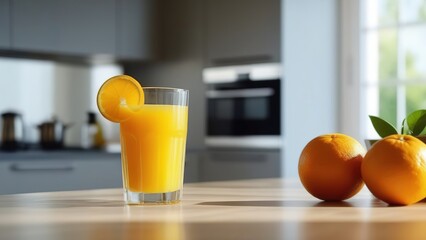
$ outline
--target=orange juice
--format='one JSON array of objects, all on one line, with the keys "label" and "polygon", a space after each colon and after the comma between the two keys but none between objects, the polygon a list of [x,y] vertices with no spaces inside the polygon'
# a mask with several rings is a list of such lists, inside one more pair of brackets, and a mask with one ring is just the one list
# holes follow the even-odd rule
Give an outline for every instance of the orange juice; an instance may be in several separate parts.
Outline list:
[{"label": "orange juice", "polygon": [[176,105],[156,105],[146,104],[134,113],[132,117],[120,123],[120,129],[122,152],[123,183],[125,189],[132,192],[149,193],[163,193],[176,191],[182,189],[183,179],[183,174],[187,128],[188,107]]}]

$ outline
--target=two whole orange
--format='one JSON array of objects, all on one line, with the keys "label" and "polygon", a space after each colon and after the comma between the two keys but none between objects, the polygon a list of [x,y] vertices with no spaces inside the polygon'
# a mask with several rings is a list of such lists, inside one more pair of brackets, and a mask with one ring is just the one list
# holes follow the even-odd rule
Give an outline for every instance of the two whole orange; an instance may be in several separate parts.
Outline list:
[{"label": "two whole orange", "polygon": [[374,144],[364,156],[365,151],[361,144],[349,136],[341,134],[321,135],[309,142],[303,150],[299,160],[299,175],[302,183],[309,193],[320,199],[330,201],[345,200],[356,194],[362,187],[364,182],[372,194],[378,198],[392,205],[408,205],[419,201],[426,197],[426,145],[415,137],[395,134],[387,137]]}]

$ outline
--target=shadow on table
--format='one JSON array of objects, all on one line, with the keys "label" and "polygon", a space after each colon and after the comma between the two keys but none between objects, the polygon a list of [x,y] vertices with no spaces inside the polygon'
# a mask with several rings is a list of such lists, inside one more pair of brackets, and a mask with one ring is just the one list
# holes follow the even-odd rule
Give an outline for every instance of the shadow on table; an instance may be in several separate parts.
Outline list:
[{"label": "shadow on table", "polygon": [[376,199],[369,200],[361,200],[341,201],[337,202],[323,201],[317,200],[319,201],[311,200],[313,201],[305,200],[285,200],[281,201],[277,200],[270,200],[248,201],[223,201],[205,202],[199,203],[196,205],[213,206],[221,206],[260,207],[377,207],[389,207],[389,205]]}]

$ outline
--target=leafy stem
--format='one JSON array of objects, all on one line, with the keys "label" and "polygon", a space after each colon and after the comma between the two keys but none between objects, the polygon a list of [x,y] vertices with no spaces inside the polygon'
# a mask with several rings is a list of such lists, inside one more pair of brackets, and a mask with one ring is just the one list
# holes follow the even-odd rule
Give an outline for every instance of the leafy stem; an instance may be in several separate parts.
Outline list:
[{"label": "leafy stem", "polygon": [[[416,136],[421,135],[425,129],[426,125],[426,108],[421,110],[417,110],[411,113],[402,121],[400,134],[406,134]],[[383,138],[390,135],[398,133],[397,129],[391,124],[385,120],[379,117],[370,115],[369,117],[375,129],[379,136]]]},{"label": "leafy stem", "polygon": [[401,134],[406,134],[405,123],[406,119],[403,119],[402,125],[401,128]]}]

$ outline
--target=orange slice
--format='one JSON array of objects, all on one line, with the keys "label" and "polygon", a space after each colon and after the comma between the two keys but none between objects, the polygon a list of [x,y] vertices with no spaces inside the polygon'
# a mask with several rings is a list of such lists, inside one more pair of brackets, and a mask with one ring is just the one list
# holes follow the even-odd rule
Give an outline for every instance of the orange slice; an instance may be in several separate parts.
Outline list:
[{"label": "orange slice", "polygon": [[139,82],[133,78],[127,75],[118,75],[106,80],[99,90],[97,97],[97,102],[98,108],[101,114],[107,119],[113,122],[121,122],[126,120],[131,117],[132,113],[141,107],[144,103],[144,93],[141,86]]}]

